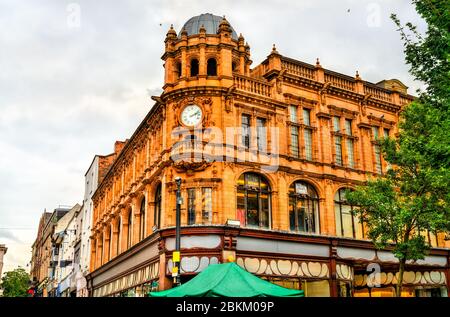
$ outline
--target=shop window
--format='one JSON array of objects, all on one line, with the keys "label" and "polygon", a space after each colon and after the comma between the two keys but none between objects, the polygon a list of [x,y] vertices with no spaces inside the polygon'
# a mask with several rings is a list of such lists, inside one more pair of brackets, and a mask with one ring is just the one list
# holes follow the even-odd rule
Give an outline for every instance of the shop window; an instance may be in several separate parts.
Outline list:
[{"label": "shop window", "polygon": [[328,280],[318,280],[314,281],[306,280],[302,282],[302,289],[303,289],[305,293],[305,297],[330,297],[330,288]]}]

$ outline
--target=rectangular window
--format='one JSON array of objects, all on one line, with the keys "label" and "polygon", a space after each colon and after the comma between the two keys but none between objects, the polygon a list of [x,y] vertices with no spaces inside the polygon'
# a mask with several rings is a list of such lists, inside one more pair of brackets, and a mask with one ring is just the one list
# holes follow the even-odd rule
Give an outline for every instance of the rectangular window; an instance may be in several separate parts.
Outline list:
[{"label": "rectangular window", "polygon": [[298,122],[297,115],[297,107],[295,106],[290,106],[290,121],[296,123]]},{"label": "rectangular window", "polygon": [[353,140],[351,139],[347,139],[346,142],[347,147],[348,161],[348,165],[350,168],[354,168],[355,163],[354,160],[354,149]]},{"label": "rectangular window", "polygon": [[266,152],[267,148],[267,144],[266,127],[266,120],[262,118],[257,118],[257,141],[258,151],[265,152]]},{"label": "rectangular window", "polygon": [[212,188],[202,188],[202,219],[203,223],[207,223],[207,224],[212,222]]},{"label": "rectangular window", "polygon": [[242,115],[242,143],[244,147],[249,148],[250,146],[250,116],[248,115]]},{"label": "rectangular window", "polygon": [[334,116],[333,119],[333,131],[336,132],[340,132],[340,117],[336,116]]},{"label": "rectangular window", "polygon": [[348,119],[346,119],[345,122],[345,133],[350,136],[352,136],[352,120]]},{"label": "rectangular window", "polygon": [[309,126],[311,125],[310,118],[310,110],[308,109],[303,109],[303,123],[304,125]]},{"label": "rectangular window", "polygon": [[296,158],[300,157],[299,156],[298,133],[298,127],[296,126],[291,126],[291,155]]},{"label": "rectangular window", "polygon": [[384,135],[384,138],[389,138],[389,136],[390,130],[386,128],[385,127],[383,131]]},{"label": "rectangular window", "polygon": [[381,156],[381,150],[379,145],[375,144],[374,147],[375,156],[376,170],[377,173],[380,174],[382,173]]},{"label": "rectangular window", "polygon": [[372,129],[373,139],[376,140],[379,138],[379,130],[378,132],[379,128],[377,126],[373,126]]},{"label": "rectangular window", "polygon": [[342,166],[342,141],[340,136],[335,136],[335,142],[336,160],[336,164]]},{"label": "rectangular window", "polygon": [[305,158],[308,160],[312,160],[312,131],[309,129],[304,129],[304,134],[305,152]]},{"label": "rectangular window", "polygon": [[188,225],[191,225],[196,223],[195,206],[195,188],[189,188],[188,190],[187,188],[188,194]]}]

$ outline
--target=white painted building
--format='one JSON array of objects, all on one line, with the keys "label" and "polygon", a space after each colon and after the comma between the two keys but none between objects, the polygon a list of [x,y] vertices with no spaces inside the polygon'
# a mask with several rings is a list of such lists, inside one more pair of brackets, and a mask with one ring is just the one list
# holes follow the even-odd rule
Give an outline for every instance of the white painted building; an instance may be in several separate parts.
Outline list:
[{"label": "white painted building", "polygon": [[70,296],[71,290],[70,286],[72,277],[75,271],[74,266],[74,246],[76,239],[76,217],[81,209],[80,205],[76,204],[57,222],[52,239],[53,251],[53,261],[55,261],[53,276],[53,285],[57,287],[54,292],[54,296],[63,296],[67,297]]},{"label": "white painted building", "polygon": [[79,237],[80,241],[79,252],[80,252],[79,259],[79,267],[80,269],[76,277],[77,297],[87,297],[88,295],[87,286],[85,276],[89,273],[90,261],[90,246],[91,242],[90,240],[92,220],[93,204],[92,199],[91,199],[98,185],[99,173],[99,165],[101,157],[102,156],[96,155],[93,160],[88,170],[85,175],[85,190],[82,208],[77,221],[79,228],[81,228]]}]

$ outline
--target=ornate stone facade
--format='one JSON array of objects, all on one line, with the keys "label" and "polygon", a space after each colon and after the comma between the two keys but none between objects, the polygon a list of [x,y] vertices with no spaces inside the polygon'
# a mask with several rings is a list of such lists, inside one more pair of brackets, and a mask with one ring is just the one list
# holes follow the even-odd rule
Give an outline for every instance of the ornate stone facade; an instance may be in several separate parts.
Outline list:
[{"label": "ornate stone facade", "polygon": [[[337,73],[322,67],[319,61],[312,65],[280,55],[274,46],[266,60],[251,69],[250,48],[241,34],[238,38],[226,19],[210,15],[202,15],[196,32],[191,22],[177,34],[171,26],[167,34],[163,57],[165,74],[164,91],[161,96],[153,97],[155,104],[112,164],[93,197],[94,204],[90,287],[94,294],[107,294],[99,288],[112,287],[122,278],[158,262],[159,271],[150,278],[139,278],[141,284],[157,280],[160,290],[171,287],[170,266],[175,220],[175,177],[182,177],[182,271],[186,279],[209,263],[222,262],[232,259],[245,268],[266,278],[294,276],[300,280],[290,286],[309,288],[310,295],[342,296],[340,282],[353,293],[355,287],[354,278],[369,262],[385,263],[377,258],[363,259],[340,253],[346,248],[358,255],[373,249],[371,243],[364,239],[364,229],[350,216],[339,189],[350,188],[384,172],[388,167],[380,155],[377,140],[378,136],[396,136],[399,111],[414,98],[406,93],[406,87],[398,80],[385,81],[375,84],[363,81],[358,73],[353,77]],[[427,272],[435,269],[448,275],[448,249],[432,249],[431,254],[445,260],[441,265],[425,263]],[[202,115],[196,126],[188,126],[183,121],[184,110],[194,104]],[[450,246],[442,237],[430,235],[429,239],[440,247]],[[117,275],[109,275],[108,271],[135,257],[134,263],[116,270]],[[240,220],[240,228],[226,225],[228,220]],[[395,260],[386,261],[388,269],[395,269]],[[108,288],[107,295],[119,292]],[[196,112],[186,114],[195,120]],[[328,292],[319,291],[326,284]],[[246,249],[246,243],[252,245],[254,249]],[[255,252],[257,245],[265,247]]]}]

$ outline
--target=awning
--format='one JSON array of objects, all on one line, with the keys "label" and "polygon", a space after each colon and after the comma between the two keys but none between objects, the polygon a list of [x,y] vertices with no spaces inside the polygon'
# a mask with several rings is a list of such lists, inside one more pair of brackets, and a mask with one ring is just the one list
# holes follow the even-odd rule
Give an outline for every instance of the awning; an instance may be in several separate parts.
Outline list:
[{"label": "awning", "polygon": [[178,287],[159,292],[152,292],[148,295],[155,297],[304,297],[304,290],[295,290],[282,287],[261,279],[246,271],[234,263],[226,263],[224,264],[213,264],[209,266],[190,281]]}]

